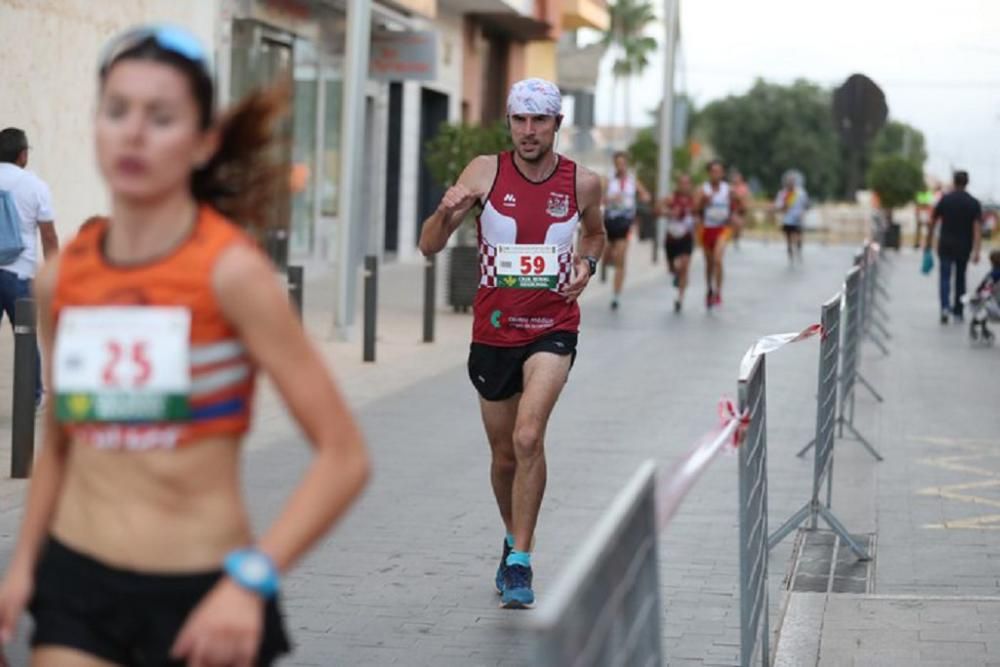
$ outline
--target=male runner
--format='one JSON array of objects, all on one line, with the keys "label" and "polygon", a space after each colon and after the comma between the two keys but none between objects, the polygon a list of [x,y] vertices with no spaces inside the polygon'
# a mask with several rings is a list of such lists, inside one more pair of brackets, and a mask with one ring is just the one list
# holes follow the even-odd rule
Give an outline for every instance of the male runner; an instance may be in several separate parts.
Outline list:
[{"label": "male runner", "polygon": [[739,170],[733,169],[730,174],[730,187],[736,199],[740,202],[740,206],[739,210],[733,212],[732,220],[733,228],[733,242],[734,248],[739,249],[739,244],[746,221],[743,211],[745,211],[752,197],[750,189],[743,176]]},{"label": "male runner", "polygon": [[673,277],[673,283],[677,290],[674,305],[674,313],[680,313],[683,305],[684,294],[688,284],[688,273],[694,245],[694,197],[691,177],[687,174],[681,174],[678,179],[676,188],[672,195],[664,199],[660,206],[660,210],[667,218],[667,229],[665,244],[668,271]]},{"label": "male runner", "polygon": [[[468,365],[470,378],[480,394],[482,417],[492,453],[491,482],[507,533],[495,582],[505,608],[523,608],[533,605],[531,545],[546,482],[544,444],[547,422],[575,358],[580,312],[576,300],[587,285],[606,244],[601,209],[601,182],[597,175],[554,152],[553,145],[562,120],[560,91],[554,84],[540,79],[528,79],[514,84],[507,100],[507,117],[514,150],[475,158],[444,196],[436,212],[424,222],[419,246],[425,256],[439,252],[473,206],[481,206],[478,222],[481,280],[474,306],[473,338]],[[583,228],[575,254],[573,246],[579,224]]]},{"label": "male runner", "polygon": [[614,154],[614,170],[604,185],[604,222],[608,240],[604,261],[615,267],[611,310],[618,310],[619,300],[623,288],[629,235],[637,214],[637,200],[647,204],[651,199],[649,192],[633,172],[628,169],[628,154],[620,150]]},{"label": "male runner", "polygon": [[742,212],[742,203],[724,179],[725,169],[720,160],[712,160],[707,166],[709,180],[703,184],[695,209],[701,221],[700,241],[704,251],[706,262],[706,305],[708,309],[721,305],[721,294],[723,279],[723,262],[726,246],[730,236],[733,214]]}]

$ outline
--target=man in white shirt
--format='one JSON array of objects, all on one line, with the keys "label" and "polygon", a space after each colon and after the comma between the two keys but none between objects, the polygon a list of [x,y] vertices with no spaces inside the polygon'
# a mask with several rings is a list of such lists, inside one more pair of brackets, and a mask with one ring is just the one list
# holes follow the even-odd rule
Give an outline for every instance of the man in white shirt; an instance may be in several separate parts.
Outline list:
[{"label": "man in white shirt", "polygon": [[[36,274],[39,260],[38,241],[40,236],[42,255],[47,259],[52,257],[58,252],[58,240],[55,228],[51,194],[47,185],[35,174],[25,169],[28,161],[29,147],[25,131],[15,128],[6,128],[0,132],[0,191],[9,191],[20,219],[22,242],[25,248],[18,257],[8,264],[0,266],[0,320],[5,313],[13,325],[15,306],[17,299],[30,297],[32,293],[32,281]],[[36,388],[36,405],[40,402],[42,391],[40,371]]]}]

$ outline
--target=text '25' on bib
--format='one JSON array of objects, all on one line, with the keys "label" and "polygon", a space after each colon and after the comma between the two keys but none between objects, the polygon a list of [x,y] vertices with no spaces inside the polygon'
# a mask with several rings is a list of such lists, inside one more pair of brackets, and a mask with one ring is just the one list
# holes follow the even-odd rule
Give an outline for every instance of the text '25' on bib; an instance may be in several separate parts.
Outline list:
[{"label": "text '25' on bib", "polygon": [[57,420],[66,423],[183,421],[189,417],[189,397],[191,389],[190,346],[191,313],[188,309],[180,307],[66,307],[60,315],[54,357],[53,370]]}]

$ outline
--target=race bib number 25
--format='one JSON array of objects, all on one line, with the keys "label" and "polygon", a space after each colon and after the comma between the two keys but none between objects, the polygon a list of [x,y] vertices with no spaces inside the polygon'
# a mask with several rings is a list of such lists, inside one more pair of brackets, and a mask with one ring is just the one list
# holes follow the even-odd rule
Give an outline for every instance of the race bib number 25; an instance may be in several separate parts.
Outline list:
[{"label": "race bib number 25", "polygon": [[532,245],[520,244],[504,245],[497,245],[497,277],[499,286],[506,288],[535,289],[553,289],[557,287],[559,274],[558,247],[554,245]]},{"label": "race bib number 25", "polygon": [[159,422],[185,420],[189,415],[190,371],[190,310],[177,307],[68,307],[60,315],[56,338],[53,369],[57,419],[62,422]]}]

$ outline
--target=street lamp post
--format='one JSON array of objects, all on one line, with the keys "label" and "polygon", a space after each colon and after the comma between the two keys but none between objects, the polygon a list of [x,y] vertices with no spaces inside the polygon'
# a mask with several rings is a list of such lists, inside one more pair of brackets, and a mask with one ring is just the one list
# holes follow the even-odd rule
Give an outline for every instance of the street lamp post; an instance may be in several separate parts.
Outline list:
[{"label": "street lamp post", "polygon": [[365,175],[364,164],[366,108],[366,84],[368,79],[371,9],[371,0],[353,0],[348,4],[343,105],[343,113],[341,127],[342,147],[340,177],[340,211],[336,237],[336,297],[334,319],[334,328],[339,337],[344,338],[354,321],[354,295],[360,259],[356,234],[363,233],[367,221],[360,222],[365,210],[362,193]]},{"label": "street lamp post", "polygon": [[[657,197],[663,198],[669,191],[672,166],[672,135],[674,96],[674,77],[677,30],[677,21],[679,13],[679,0],[664,0],[664,20],[665,26],[663,94],[660,113],[659,132],[659,152],[657,188]],[[661,242],[663,223],[658,217],[657,221],[654,242],[657,246]]]}]

